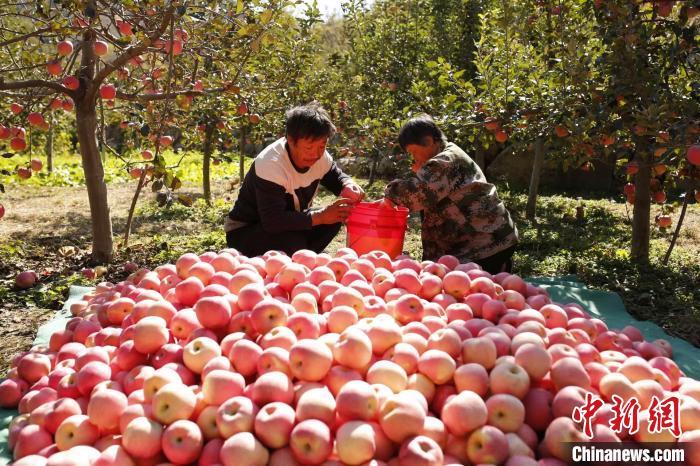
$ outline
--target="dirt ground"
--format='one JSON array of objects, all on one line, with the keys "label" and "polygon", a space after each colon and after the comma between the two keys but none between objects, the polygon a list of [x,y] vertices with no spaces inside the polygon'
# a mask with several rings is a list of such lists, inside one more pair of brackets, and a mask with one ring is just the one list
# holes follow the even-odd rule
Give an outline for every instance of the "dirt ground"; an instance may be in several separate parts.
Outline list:
[{"label": "dirt ground", "polygon": [[[84,187],[43,187],[13,186],[2,196],[2,202],[6,209],[6,214],[0,222],[0,244],[17,245],[12,255],[15,263],[8,263],[6,251],[0,251],[0,280],[10,286],[18,270],[33,269],[41,275],[41,281],[47,282],[69,271],[78,271],[87,265],[91,238],[88,197]],[[39,326],[51,318],[56,309],[60,309],[68,295],[53,296],[48,289],[39,287],[30,292],[35,293],[45,293],[43,307],[33,306],[28,296],[18,293],[10,300],[4,302],[0,299],[0,374],[5,373],[13,356],[19,352],[30,347]],[[125,228],[128,213],[135,188],[133,183],[110,185],[108,193],[115,237],[115,241],[120,240]],[[169,221],[165,220],[157,223],[137,223],[132,230],[135,234],[148,236],[154,232],[172,231],[181,236],[201,229],[201,225],[195,222]],[[226,182],[213,183],[212,193],[215,198],[224,198],[230,195],[231,186]],[[143,191],[139,203],[155,196],[148,191]],[[71,248],[68,254],[61,254],[60,248]],[[25,249],[23,245],[31,245],[32,249]]]}]

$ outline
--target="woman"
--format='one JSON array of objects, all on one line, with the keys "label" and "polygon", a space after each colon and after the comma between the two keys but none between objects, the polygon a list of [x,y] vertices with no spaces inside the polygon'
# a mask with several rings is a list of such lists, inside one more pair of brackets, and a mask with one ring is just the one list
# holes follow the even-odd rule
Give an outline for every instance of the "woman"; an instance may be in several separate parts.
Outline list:
[{"label": "woman", "polygon": [[399,132],[399,145],[412,156],[414,176],[407,179],[391,181],[385,189],[385,198],[393,203],[421,213],[422,229],[423,260],[436,260],[443,255],[453,255],[463,262],[475,262],[490,273],[510,272],[512,268],[512,257],[518,241],[517,230],[508,211],[498,196],[494,185],[487,182],[481,169],[463,150],[453,143],[449,143],[436,123],[427,115],[421,115],[406,122]]}]

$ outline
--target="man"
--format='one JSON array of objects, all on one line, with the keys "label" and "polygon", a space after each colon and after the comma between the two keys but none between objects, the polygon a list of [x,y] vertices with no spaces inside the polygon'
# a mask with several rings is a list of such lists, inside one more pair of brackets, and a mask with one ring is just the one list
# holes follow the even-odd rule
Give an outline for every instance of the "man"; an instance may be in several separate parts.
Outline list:
[{"label": "man", "polygon": [[385,202],[406,207],[411,211],[421,211],[423,260],[436,260],[443,255],[454,255],[462,262],[475,262],[491,274],[512,270],[512,257],[518,242],[518,232],[510,214],[497,194],[495,186],[487,181],[480,168],[463,150],[453,143],[448,142],[442,131],[429,115],[422,115],[408,121],[399,132],[399,145],[412,156],[415,176],[402,180],[393,180],[385,189]]},{"label": "man", "polygon": [[[353,204],[360,201],[364,196],[363,190],[341,171],[326,150],[326,144],[336,130],[327,113],[317,102],[293,108],[286,113],[286,135],[265,148],[257,157],[246,175],[238,197],[226,220],[224,228],[229,246],[250,257],[261,255],[270,250],[283,251],[291,256],[295,251],[306,248],[320,253],[334,238],[349,215]],[[322,208],[310,208],[320,184],[341,198]]]}]

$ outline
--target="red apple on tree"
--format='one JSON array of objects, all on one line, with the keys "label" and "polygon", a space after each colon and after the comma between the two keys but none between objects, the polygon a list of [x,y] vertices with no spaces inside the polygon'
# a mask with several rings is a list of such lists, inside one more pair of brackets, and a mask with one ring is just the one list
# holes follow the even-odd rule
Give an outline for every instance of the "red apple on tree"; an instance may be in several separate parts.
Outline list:
[{"label": "red apple on tree", "polygon": [[20,178],[21,179],[27,179],[31,178],[32,174],[32,170],[26,167],[19,167],[17,170],[17,174]]},{"label": "red apple on tree", "polygon": [[37,112],[31,112],[27,117],[27,121],[33,126],[39,126],[44,122],[44,118],[42,114]]},{"label": "red apple on tree", "polygon": [[132,36],[133,34],[132,25],[129,23],[125,21],[121,20],[117,20],[116,23],[120,33],[123,36]]},{"label": "red apple on tree", "polygon": [[105,84],[100,87],[100,97],[106,100],[111,100],[115,98],[116,96],[116,89],[114,85],[112,84]]},{"label": "red apple on tree", "polygon": [[18,137],[16,137],[11,140],[10,145],[11,149],[15,150],[16,151],[22,151],[26,149],[27,145],[25,139]]},{"label": "red apple on tree", "polygon": [[67,88],[71,90],[76,90],[80,87],[80,82],[77,77],[73,76],[66,76],[63,80],[63,85]]},{"label": "red apple on tree", "polygon": [[73,51],[73,43],[67,40],[65,40],[60,42],[57,45],[57,53],[61,56],[65,56],[70,55]]},{"label": "red apple on tree", "polygon": [[59,60],[55,60],[50,62],[47,64],[47,69],[48,73],[54,76],[58,76],[62,73],[63,69],[61,64]]},{"label": "red apple on tree", "polygon": [[695,144],[688,148],[686,156],[689,163],[695,166],[700,166],[700,144]]},{"label": "red apple on tree", "polygon": [[94,45],[94,50],[95,54],[99,56],[103,56],[107,54],[109,49],[108,45],[106,42],[97,40]]},{"label": "red apple on tree", "polygon": [[31,169],[32,170],[37,172],[42,170],[43,164],[41,160],[39,159],[32,159],[30,163]]},{"label": "red apple on tree", "polygon": [[23,107],[21,104],[17,103],[13,103],[10,105],[10,109],[12,113],[16,115],[22,112],[23,108]]},{"label": "red apple on tree", "polygon": [[567,137],[570,133],[568,129],[565,126],[561,125],[557,125],[555,128],[555,132],[558,137],[563,138]]},{"label": "red apple on tree", "polygon": [[670,216],[668,215],[661,215],[656,218],[656,221],[657,225],[661,228],[668,228],[672,225],[672,220]]}]

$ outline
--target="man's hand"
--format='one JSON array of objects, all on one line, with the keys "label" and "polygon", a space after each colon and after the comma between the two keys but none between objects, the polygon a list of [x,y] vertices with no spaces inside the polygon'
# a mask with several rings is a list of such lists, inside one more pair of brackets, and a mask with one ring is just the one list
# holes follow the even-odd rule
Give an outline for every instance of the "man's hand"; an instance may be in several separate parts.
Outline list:
[{"label": "man's hand", "polygon": [[358,203],[364,198],[365,194],[362,188],[358,185],[354,183],[351,183],[344,186],[340,194],[341,198],[345,198],[346,199],[353,203]]},{"label": "man's hand", "polygon": [[340,222],[345,222],[352,210],[352,202],[346,198],[340,198],[331,204],[311,214],[312,222],[312,227],[321,224],[332,224]]}]

